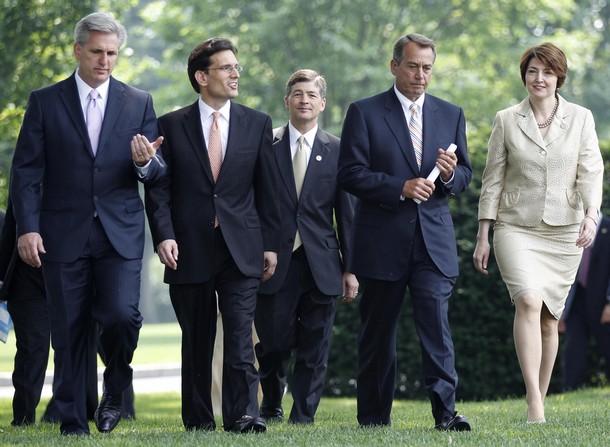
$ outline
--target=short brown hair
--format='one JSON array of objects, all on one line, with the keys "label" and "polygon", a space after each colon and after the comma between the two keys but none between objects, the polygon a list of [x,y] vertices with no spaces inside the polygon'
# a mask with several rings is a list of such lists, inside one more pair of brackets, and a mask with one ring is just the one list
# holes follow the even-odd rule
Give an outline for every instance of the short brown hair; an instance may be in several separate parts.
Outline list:
[{"label": "short brown hair", "polygon": [[327,87],[326,82],[324,77],[317,72],[313,70],[307,69],[301,69],[292,74],[288,80],[286,84],[285,93],[288,98],[290,95],[293,87],[296,83],[303,82],[313,82],[319,90],[320,96],[322,99],[326,98]]},{"label": "short brown hair", "polygon": [[520,67],[521,77],[525,86],[525,80],[526,72],[530,62],[533,58],[538,59],[544,66],[552,71],[557,77],[557,89],[559,89],[564,83],[567,76],[568,66],[566,57],[562,50],[553,44],[548,42],[530,48],[525,51],[521,58]]}]

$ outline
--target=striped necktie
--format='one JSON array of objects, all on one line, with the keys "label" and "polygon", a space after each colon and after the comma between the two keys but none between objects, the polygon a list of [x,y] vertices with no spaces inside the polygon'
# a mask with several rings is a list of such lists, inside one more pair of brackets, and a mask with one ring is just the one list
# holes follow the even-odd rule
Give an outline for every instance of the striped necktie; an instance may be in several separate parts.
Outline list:
[{"label": "striped necktie", "polygon": [[409,108],[411,113],[411,117],[409,123],[409,129],[411,136],[413,146],[418,167],[421,169],[422,160],[423,154],[423,139],[422,132],[421,117],[419,111],[419,107],[416,103],[412,103]]}]

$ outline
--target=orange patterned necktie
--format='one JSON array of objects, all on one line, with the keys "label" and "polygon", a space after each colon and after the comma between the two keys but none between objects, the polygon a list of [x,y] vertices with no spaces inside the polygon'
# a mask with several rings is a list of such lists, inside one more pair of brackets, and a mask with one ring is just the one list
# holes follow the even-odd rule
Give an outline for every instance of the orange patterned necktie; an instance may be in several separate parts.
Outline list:
[{"label": "orange patterned necktie", "polygon": [[209,139],[209,146],[208,150],[211,168],[214,181],[217,181],[222,163],[222,150],[221,135],[218,120],[221,112],[213,112],[213,116],[214,116]]},{"label": "orange patterned necktie", "polygon": [[[218,178],[222,163],[222,150],[221,135],[218,120],[221,112],[213,112],[213,121],[210,132],[209,141],[208,154],[209,156],[211,169],[214,181],[216,182]],[[215,215],[214,226],[215,228],[219,226],[218,218]]]}]

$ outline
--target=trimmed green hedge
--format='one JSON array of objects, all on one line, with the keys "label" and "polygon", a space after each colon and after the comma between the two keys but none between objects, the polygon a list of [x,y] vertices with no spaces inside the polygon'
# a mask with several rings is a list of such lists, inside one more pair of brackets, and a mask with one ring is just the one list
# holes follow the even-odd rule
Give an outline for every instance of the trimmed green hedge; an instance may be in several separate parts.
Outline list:
[{"label": "trimmed green hedge", "polygon": [[[474,173],[473,180],[469,189],[452,200],[451,206],[455,225],[460,267],[460,273],[450,305],[450,318],[456,353],[456,364],[459,376],[458,400],[477,400],[501,398],[524,395],[524,388],[512,338],[512,330],[514,311],[506,288],[501,279],[494,260],[490,263],[489,274],[486,278],[475,270],[472,263],[472,254],[476,240],[478,201],[482,175],[486,158],[489,128],[475,134],[469,134],[469,154]],[[356,388],[357,360],[357,338],[359,326],[358,301],[348,305],[338,305],[325,390],[327,396],[354,396]],[[398,333],[398,365],[396,397],[407,399],[427,399],[421,374],[421,362],[419,340],[414,328],[411,303],[407,292]],[[607,383],[595,353],[591,352],[590,384],[595,385]],[[551,392],[559,392],[561,385],[561,345],[551,386]],[[606,167],[606,179],[610,177],[610,141],[603,141],[601,145]],[[610,183],[605,181],[604,209],[608,209],[610,197]]]}]

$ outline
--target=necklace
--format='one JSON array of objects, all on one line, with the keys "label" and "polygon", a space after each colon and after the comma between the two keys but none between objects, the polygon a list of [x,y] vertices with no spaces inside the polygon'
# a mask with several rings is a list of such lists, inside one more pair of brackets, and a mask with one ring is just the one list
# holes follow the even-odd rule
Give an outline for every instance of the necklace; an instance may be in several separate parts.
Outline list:
[{"label": "necklace", "polygon": [[558,99],[557,97],[556,102],[554,108],[551,114],[547,120],[542,123],[536,123],[539,129],[545,128],[549,126],[553,120],[556,114],[558,107]]}]

